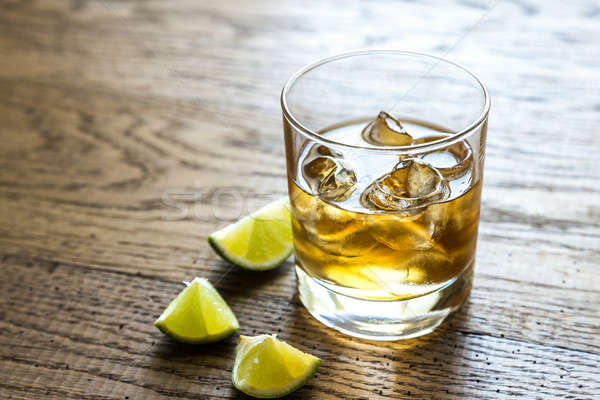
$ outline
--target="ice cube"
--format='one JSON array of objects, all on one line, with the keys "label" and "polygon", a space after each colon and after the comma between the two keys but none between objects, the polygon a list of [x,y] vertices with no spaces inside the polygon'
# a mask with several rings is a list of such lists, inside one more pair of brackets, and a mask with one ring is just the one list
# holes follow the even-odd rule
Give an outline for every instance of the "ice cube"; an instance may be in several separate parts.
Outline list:
[{"label": "ice cube", "polygon": [[350,168],[346,161],[338,160],[336,168],[321,184],[319,190],[319,196],[325,199],[335,201],[342,201],[348,198],[352,193],[354,191],[357,180],[355,172]]},{"label": "ice cube", "polygon": [[369,231],[373,237],[379,242],[392,249],[400,251],[415,250],[427,250],[437,246],[436,242],[433,237],[435,230],[435,225],[431,224],[425,213],[413,215],[403,215],[395,213],[389,213],[372,218],[372,222],[369,225]]},{"label": "ice cube", "polygon": [[423,164],[410,160],[408,160],[402,164],[401,170],[406,171],[406,186],[408,195],[413,198],[421,198],[427,196],[435,191],[437,186],[439,186],[442,178],[438,172],[428,164]]},{"label": "ice cube", "polygon": [[[316,201],[316,206],[312,211],[312,216],[311,220],[303,221],[303,228],[306,234],[306,239],[313,244],[315,248],[327,254],[331,254],[340,256],[355,257],[364,254],[377,244],[372,238],[367,229],[366,218],[362,215],[354,215],[339,208],[321,201]],[[313,250],[314,255],[318,256]]]},{"label": "ice cube", "polygon": [[401,160],[391,172],[379,178],[366,188],[361,197],[361,201],[364,206],[371,209],[396,211],[409,210],[425,206],[443,199],[448,193],[448,187],[440,172],[422,160],[412,158]]},{"label": "ice cube", "polygon": [[372,279],[389,292],[402,297],[409,296],[413,291],[420,292],[424,286],[428,284],[428,269],[432,265],[448,266],[452,261],[442,253],[417,251],[403,252],[402,257],[397,257],[397,264],[393,267],[368,266],[362,270],[363,274]]},{"label": "ice cube", "polygon": [[343,159],[341,154],[334,150],[321,145],[315,145],[309,151],[302,165],[302,174],[312,193],[326,200],[337,201],[342,201],[348,198],[354,190],[357,180],[356,175],[349,161]]},{"label": "ice cube", "polygon": [[363,139],[368,143],[380,146],[404,146],[409,145],[413,142],[413,138],[411,136],[404,128],[399,121],[386,112],[382,111],[378,114],[377,118],[372,121],[363,129],[362,134]]},{"label": "ice cube", "polygon": [[314,144],[310,149],[307,155],[307,159],[308,158],[318,157],[319,155],[335,157],[338,158],[342,158],[343,154],[336,150],[323,145],[318,144]]},{"label": "ice cube", "polygon": [[336,161],[332,157],[326,156],[318,156],[320,157],[313,158],[307,161],[302,167],[302,172],[304,177],[313,193],[319,193],[319,189],[322,182],[334,172],[338,165]]},{"label": "ice cube", "polygon": [[[471,147],[466,141],[461,141],[453,144],[441,150],[431,152],[423,154],[420,158],[437,169],[446,180],[454,180],[462,177],[471,172],[473,167],[473,159]],[[414,142],[426,142],[427,137]]]}]

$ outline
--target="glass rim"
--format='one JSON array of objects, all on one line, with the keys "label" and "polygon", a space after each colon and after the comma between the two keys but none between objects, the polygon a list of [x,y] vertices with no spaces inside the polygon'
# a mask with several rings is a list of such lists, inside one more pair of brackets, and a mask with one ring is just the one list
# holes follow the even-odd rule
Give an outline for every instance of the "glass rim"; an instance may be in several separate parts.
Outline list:
[{"label": "glass rim", "polygon": [[[287,121],[303,134],[322,144],[331,145],[338,147],[379,152],[395,152],[408,153],[414,150],[423,151],[431,151],[441,149],[459,141],[485,122],[488,116],[490,107],[490,98],[487,88],[475,74],[458,64],[443,58],[424,53],[400,50],[382,49],[371,49],[346,52],[318,60],[299,69],[286,81],[280,95],[280,102],[283,114]],[[485,100],[484,104],[477,118],[464,129],[448,136],[431,142],[404,146],[388,146],[384,147],[364,146],[344,143],[329,139],[303,125],[293,114],[289,109],[287,102],[288,93],[294,85],[302,76],[323,65],[342,59],[359,56],[376,55],[400,55],[432,59],[436,62],[434,66],[442,62],[452,66],[462,71],[472,78],[480,87]]]}]

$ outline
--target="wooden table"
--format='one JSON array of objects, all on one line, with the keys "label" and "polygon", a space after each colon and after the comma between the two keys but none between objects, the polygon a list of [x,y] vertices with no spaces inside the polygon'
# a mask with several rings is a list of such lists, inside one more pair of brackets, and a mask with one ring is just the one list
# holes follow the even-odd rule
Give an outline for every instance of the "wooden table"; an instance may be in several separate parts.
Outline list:
[{"label": "wooden table", "polygon": [[[525,0],[430,2],[371,1],[367,2],[185,0],[176,2],[115,0],[29,1],[1,1],[0,7],[0,399],[198,399],[243,398],[229,382],[237,336],[210,346],[180,346],[166,339],[151,323],[182,287],[181,281],[200,275],[213,281],[239,317],[242,334],[272,333],[324,360],[315,378],[291,399],[508,399],[600,399],[600,45],[600,7],[593,1],[556,2]],[[450,58],[474,70],[491,89],[492,107],[475,286],[467,305],[435,333],[419,339],[388,344],[348,338],[315,322],[294,298],[295,281],[290,262],[268,273],[250,273],[226,265],[206,244],[207,235],[251,209],[286,193],[284,155],[278,93],[286,78],[302,65],[328,55],[361,47],[396,48],[428,52]]]}]

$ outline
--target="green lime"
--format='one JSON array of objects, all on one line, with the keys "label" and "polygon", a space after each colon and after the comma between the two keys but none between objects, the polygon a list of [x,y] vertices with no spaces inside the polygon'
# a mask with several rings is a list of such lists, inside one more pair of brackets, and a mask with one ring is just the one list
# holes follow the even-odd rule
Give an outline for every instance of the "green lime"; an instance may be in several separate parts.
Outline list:
[{"label": "green lime", "polygon": [[318,368],[321,360],[314,356],[303,352],[279,340],[273,335],[261,335],[253,337],[240,336],[240,341],[236,349],[236,355],[232,375],[232,382],[237,389],[248,395],[259,398],[277,398],[288,394],[300,388],[311,378]]},{"label": "green lime", "polygon": [[168,306],[154,324],[158,328],[165,334],[178,341],[188,343],[212,343],[223,339],[229,336],[239,328],[237,319],[225,301],[207,279],[201,278],[195,278]]},{"label": "green lime", "polygon": [[259,271],[272,269],[283,263],[291,254],[293,250],[293,241],[288,198],[283,198],[267,205],[251,215],[212,234],[208,238],[208,242],[218,254],[226,260],[245,269]]}]

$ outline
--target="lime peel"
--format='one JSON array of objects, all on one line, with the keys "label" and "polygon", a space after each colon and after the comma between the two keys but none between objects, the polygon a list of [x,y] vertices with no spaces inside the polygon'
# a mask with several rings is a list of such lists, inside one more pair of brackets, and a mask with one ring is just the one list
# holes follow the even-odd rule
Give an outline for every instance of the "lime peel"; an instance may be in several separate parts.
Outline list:
[{"label": "lime peel", "polygon": [[154,325],[166,335],[178,341],[191,344],[212,343],[224,339],[239,329],[239,324],[235,316],[225,301],[206,278],[196,278],[188,284],[167,307],[156,321]]},{"label": "lime peel", "polygon": [[283,198],[269,204],[252,214],[210,235],[208,241],[212,248],[225,260],[242,268],[255,271],[261,271],[275,268],[282,264],[293,252],[293,239],[291,226],[290,207],[288,198]]},{"label": "lime peel", "polygon": [[248,337],[241,335],[240,342],[236,348],[236,355],[232,375],[232,382],[237,389],[248,395],[259,398],[277,398],[288,394],[300,388],[314,375],[320,364],[321,360],[315,356],[302,352],[286,343],[278,340],[275,335],[261,335],[253,337]]}]

